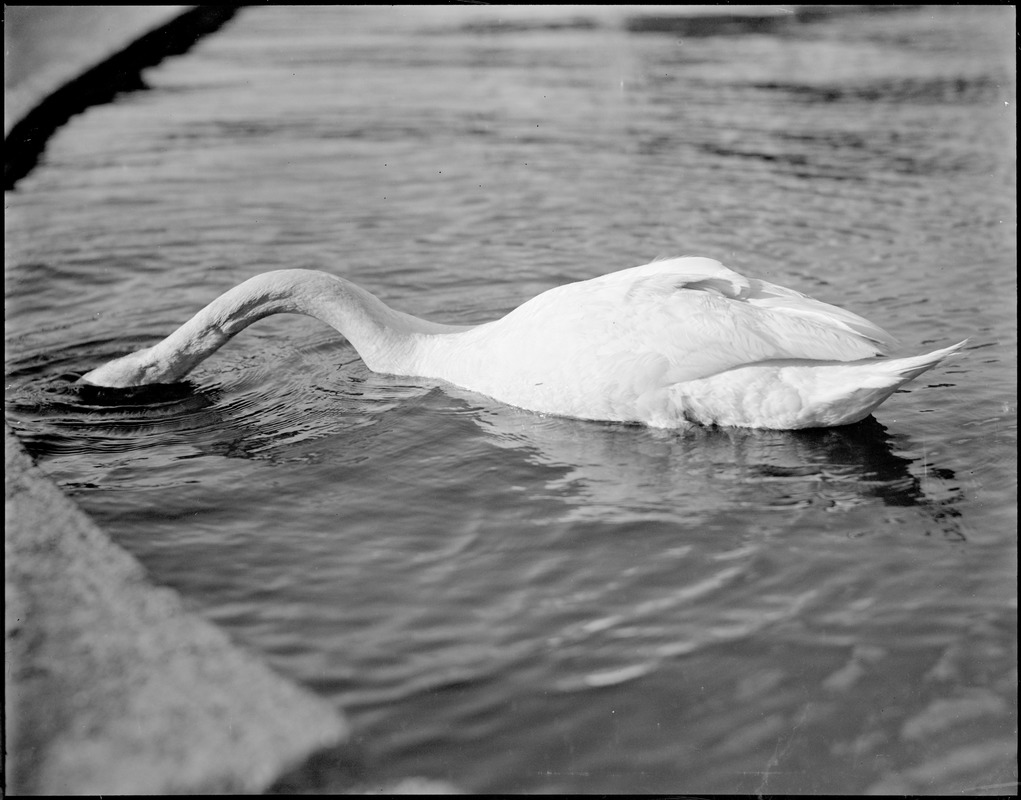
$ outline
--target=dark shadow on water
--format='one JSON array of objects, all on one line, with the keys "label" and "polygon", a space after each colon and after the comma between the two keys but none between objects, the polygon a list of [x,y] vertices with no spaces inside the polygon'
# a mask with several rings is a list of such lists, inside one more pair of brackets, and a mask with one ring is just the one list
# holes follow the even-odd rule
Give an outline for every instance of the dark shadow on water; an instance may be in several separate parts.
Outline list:
[{"label": "dark shadow on water", "polygon": [[330,793],[352,789],[365,781],[368,777],[367,758],[364,748],[354,742],[340,747],[323,750],[313,755],[300,765],[284,773],[267,789],[267,794],[295,794]]},{"label": "dark shadow on water", "polygon": [[886,11],[898,11],[909,10],[918,7],[905,5],[887,6],[788,6],[784,7],[764,6],[757,8],[746,6],[739,10],[730,10],[723,4],[702,13],[671,13],[667,11],[647,11],[634,13],[625,20],[625,27],[629,32],[643,34],[664,34],[689,37],[734,36],[757,34],[777,34],[788,30],[798,24],[809,23],[827,19],[842,14],[880,13]]},{"label": "dark shadow on water", "polygon": [[194,435],[197,440],[204,437],[203,431],[214,431],[222,437],[225,420],[215,408],[221,393],[217,390],[201,390],[189,382],[118,389],[75,383],[79,375],[71,373],[29,384],[8,400],[6,408],[9,420],[30,456],[37,460],[61,455],[90,452],[126,452],[164,442],[174,435]]},{"label": "dark shadow on water", "polygon": [[724,6],[719,13],[690,15],[645,13],[633,15],[626,20],[625,25],[628,32],[646,34],[668,34],[678,36],[699,37],[772,33],[782,30],[796,20],[794,13],[776,13],[767,8],[760,13],[727,13]]},{"label": "dark shadow on water", "polygon": [[748,85],[760,91],[783,94],[790,100],[811,104],[826,103],[887,103],[927,105],[949,103],[964,105],[995,101],[1001,90],[998,80],[993,75],[890,79],[860,83],[831,84],[780,82],[755,82]]},{"label": "dark shadow on water", "polygon": [[108,103],[121,93],[143,90],[147,88],[141,77],[141,70],[155,65],[168,57],[185,53],[202,37],[214,32],[234,16],[241,5],[206,6],[196,7],[140,38],[121,51],[76,77],[44,99],[12,127],[4,142],[5,159],[5,191],[9,191],[36,166],[50,137],[73,116],[93,106]]},{"label": "dark shadow on water", "polygon": [[478,421],[499,447],[519,450],[533,463],[545,465],[556,472],[548,486],[573,508],[572,517],[611,519],[621,511],[676,509],[687,520],[710,519],[727,508],[782,513],[812,507],[843,511],[878,501],[889,507],[917,507],[924,510],[948,538],[964,538],[955,520],[960,515],[954,506],[964,498],[961,488],[945,484],[956,476],[952,470],[927,464],[920,479],[915,458],[905,455],[917,449],[906,435],[892,434],[872,416],[851,426],[799,431],[778,431],[694,426],[683,431],[661,431],[617,424],[591,423],[537,416],[513,408],[488,408]]},{"label": "dark shadow on water", "polygon": [[[84,404],[98,409],[109,408],[113,409],[128,407],[163,407],[190,400],[200,399],[204,397],[193,383],[187,381],[165,384],[159,384],[122,388],[113,388],[84,383],[75,383],[70,389]],[[69,375],[64,377],[76,380],[77,376]]]},{"label": "dark shadow on water", "polygon": [[[546,497],[563,506],[568,517],[610,522],[665,515],[693,524],[729,512],[793,513],[812,508],[842,512],[866,505],[920,508],[946,537],[962,539],[956,506],[964,497],[953,470],[930,464],[916,465],[918,448],[904,434],[893,434],[873,417],[846,427],[797,431],[777,431],[693,426],[683,431],[663,431],[640,426],[549,417],[502,405],[450,387],[422,386],[383,405],[354,393],[342,400],[351,416],[324,415],[314,402],[300,411],[302,429],[312,433],[295,446],[288,445],[287,421],[260,409],[259,401],[219,388],[200,388],[190,382],[125,389],[112,389],[74,383],[75,374],[35,384],[8,401],[8,411],[26,448],[36,459],[79,453],[139,453],[168,445],[187,445],[193,454],[294,463],[311,446],[318,461],[341,463],[362,450],[374,451],[422,442],[422,425],[439,427],[452,442],[437,442],[438,451],[465,446],[464,437],[482,436],[484,444],[515,453],[515,457],[543,469]],[[468,425],[451,423],[451,411]]]}]

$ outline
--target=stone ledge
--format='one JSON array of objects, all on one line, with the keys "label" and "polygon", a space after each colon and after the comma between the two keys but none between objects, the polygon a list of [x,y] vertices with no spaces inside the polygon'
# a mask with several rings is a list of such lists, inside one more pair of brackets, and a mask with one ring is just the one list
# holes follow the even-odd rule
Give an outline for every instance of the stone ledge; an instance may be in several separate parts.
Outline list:
[{"label": "stone ledge", "polygon": [[39,472],[5,424],[5,647],[8,792],[40,794],[100,794],[264,791],[281,774],[300,765],[311,753],[340,747],[349,736],[346,723],[330,704],[284,679],[231,643],[222,631],[185,610],[177,593],[151,585],[140,563],[113,542]]}]

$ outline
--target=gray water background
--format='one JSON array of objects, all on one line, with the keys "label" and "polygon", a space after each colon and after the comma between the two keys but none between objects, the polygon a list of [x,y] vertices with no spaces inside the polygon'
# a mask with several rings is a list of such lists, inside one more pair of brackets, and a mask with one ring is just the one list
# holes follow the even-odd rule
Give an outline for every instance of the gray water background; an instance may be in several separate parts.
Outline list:
[{"label": "gray water background", "polygon": [[[663,14],[615,9],[301,8],[250,8],[188,54],[144,73],[150,89],[89,110],[57,133],[38,168],[6,197],[6,399],[8,420],[44,470],[153,574],[277,668],[345,708],[355,726],[366,771],[374,776],[430,775],[479,792],[997,792],[1016,781],[1016,235],[1013,8],[938,7],[698,26]],[[219,292],[261,270],[298,265],[342,273],[397,308],[448,323],[485,322],[549,287],[672,254],[700,254],[863,313],[917,352],[971,337],[966,355],[925,376],[856,427],[800,433],[697,429],[681,433],[541,417],[432,382],[371,374],[339,335],[312,320],[280,316],[257,324],[194,373],[189,384],[152,397],[79,393],[73,378],[107,358],[156,341]]]}]

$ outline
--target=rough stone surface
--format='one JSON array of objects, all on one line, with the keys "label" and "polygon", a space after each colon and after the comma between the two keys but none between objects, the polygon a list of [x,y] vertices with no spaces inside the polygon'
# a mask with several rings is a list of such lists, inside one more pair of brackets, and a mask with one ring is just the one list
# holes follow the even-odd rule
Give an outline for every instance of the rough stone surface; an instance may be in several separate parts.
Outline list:
[{"label": "rough stone surface", "polygon": [[5,425],[5,661],[8,792],[38,794],[94,794],[262,791],[283,771],[296,766],[311,753],[343,744],[347,736],[346,724],[328,703],[293,685],[232,644],[223,632],[185,610],[176,592],[152,586],[140,564],[104,534],[34,466],[9,429]]}]

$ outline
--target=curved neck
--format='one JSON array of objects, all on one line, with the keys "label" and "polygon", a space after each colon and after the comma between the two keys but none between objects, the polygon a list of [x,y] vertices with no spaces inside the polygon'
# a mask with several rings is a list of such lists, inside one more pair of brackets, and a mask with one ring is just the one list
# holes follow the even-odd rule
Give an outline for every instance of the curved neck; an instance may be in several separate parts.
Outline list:
[{"label": "curved neck", "polygon": [[376,372],[405,373],[414,362],[423,336],[461,331],[462,327],[434,323],[391,309],[373,295],[345,279],[314,270],[286,269],[259,274],[222,294],[164,340],[149,348],[113,361],[85,375],[82,380],[99,385],[121,386],[175,382],[254,322],[272,314],[295,313],[311,316],[332,326],[354,346],[368,367]]}]

